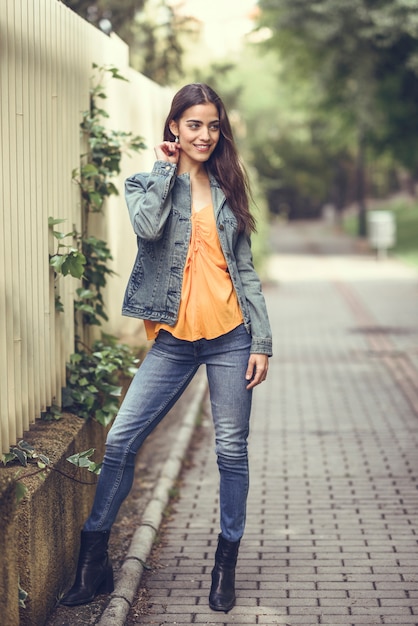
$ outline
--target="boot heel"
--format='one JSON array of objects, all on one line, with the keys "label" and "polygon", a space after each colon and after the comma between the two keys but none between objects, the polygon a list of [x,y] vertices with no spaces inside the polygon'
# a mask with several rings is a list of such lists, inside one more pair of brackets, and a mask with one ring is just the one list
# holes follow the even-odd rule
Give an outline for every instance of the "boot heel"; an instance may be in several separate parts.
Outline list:
[{"label": "boot heel", "polygon": [[114,584],[113,571],[112,567],[109,567],[106,572],[105,578],[98,589],[96,593],[99,594],[105,594],[112,593],[114,590]]}]

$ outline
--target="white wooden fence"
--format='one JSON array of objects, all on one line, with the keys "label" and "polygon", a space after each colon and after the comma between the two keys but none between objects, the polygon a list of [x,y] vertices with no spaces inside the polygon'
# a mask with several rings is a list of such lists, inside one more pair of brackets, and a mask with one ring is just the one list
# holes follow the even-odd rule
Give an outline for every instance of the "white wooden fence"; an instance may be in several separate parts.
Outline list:
[{"label": "white wooden fence", "polygon": [[118,130],[131,131],[142,136],[148,147],[144,153],[123,161],[123,171],[117,183],[121,196],[110,201],[101,235],[108,240],[115,260],[113,269],[119,274],[111,280],[106,295],[110,319],[105,331],[124,336],[142,332],[141,322],[120,317],[120,310],[124,288],[135,254],[135,243],[123,197],[123,179],[132,172],[150,169],[153,161],[153,146],[159,141],[171,94],[129,68],[127,46],[116,37],[107,37],[56,0],[1,0],[0,15],[0,202],[0,452],[6,452],[52,402],[59,402],[65,379],[65,364],[74,349],[73,294],[79,282],[69,277],[60,280],[59,289],[65,312],[55,313],[53,272],[49,266],[49,254],[54,252],[56,245],[48,229],[48,216],[65,219],[62,229],[80,228],[81,217],[78,189],[71,179],[72,170],[79,167],[80,151],[80,125],[82,114],[89,106],[89,87],[93,72],[92,65],[117,67],[130,82],[109,81],[107,108],[110,115],[109,125]]}]

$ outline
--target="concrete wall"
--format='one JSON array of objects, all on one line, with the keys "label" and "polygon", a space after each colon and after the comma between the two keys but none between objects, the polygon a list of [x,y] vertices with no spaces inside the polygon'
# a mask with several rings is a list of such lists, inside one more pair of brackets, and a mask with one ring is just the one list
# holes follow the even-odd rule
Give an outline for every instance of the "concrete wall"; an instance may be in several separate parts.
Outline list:
[{"label": "concrete wall", "polygon": [[[48,471],[44,480],[38,475],[21,480],[28,488],[27,496],[17,505],[15,495],[15,479],[19,471],[19,479],[35,470],[35,464],[20,472],[19,466],[8,467],[0,471],[0,518],[1,522],[0,545],[1,562],[0,573],[0,623],[10,626],[42,626],[60,595],[69,584],[75,569],[80,530],[88,514],[94,497],[96,477],[87,471],[78,469],[65,460],[70,455],[93,447],[97,448],[94,459],[102,459],[106,430],[96,422],[87,422],[67,413],[60,421],[53,424],[38,421],[26,435],[36,450],[48,456],[56,468],[62,472],[93,484],[89,485],[80,484],[64,476],[58,471]],[[22,588],[29,594],[25,609],[18,609],[18,579]]]}]

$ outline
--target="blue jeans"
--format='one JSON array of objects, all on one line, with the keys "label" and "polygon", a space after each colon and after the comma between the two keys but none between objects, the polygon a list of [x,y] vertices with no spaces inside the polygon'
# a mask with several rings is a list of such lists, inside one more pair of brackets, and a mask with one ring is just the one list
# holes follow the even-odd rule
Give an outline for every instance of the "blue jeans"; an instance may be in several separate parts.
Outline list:
[{"label": "blue jeans", "polygon": [[220,523],[222,536],[231,542],[241,539],[244,530],[249,479],[247,447],[252,396],[252,390],[245,389],[248,382],[245,377],[250,351],[251,337],[241,324],[231,332],[212,340],[203,339],[192,342],[176,339],[169,332],[161,331],[131,383],[123,403],[107,438],[105,456],[96,491],[95,499],[91,513],[84,526],[85,531],[110,530],[121,505],[131,488],[134,475],[135,456],[143,442],[173,406],[202,364],[206,365],[216,442],[215,448],[220,476]]}]

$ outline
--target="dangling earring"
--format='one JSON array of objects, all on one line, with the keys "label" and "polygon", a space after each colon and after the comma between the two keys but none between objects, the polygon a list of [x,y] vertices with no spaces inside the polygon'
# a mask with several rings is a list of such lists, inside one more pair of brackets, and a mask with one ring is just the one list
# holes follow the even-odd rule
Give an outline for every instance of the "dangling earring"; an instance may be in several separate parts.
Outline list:
[{"label": "dangling earring", "polygon": [[175,136],[175,143],[179,143],[179,136]]}]

